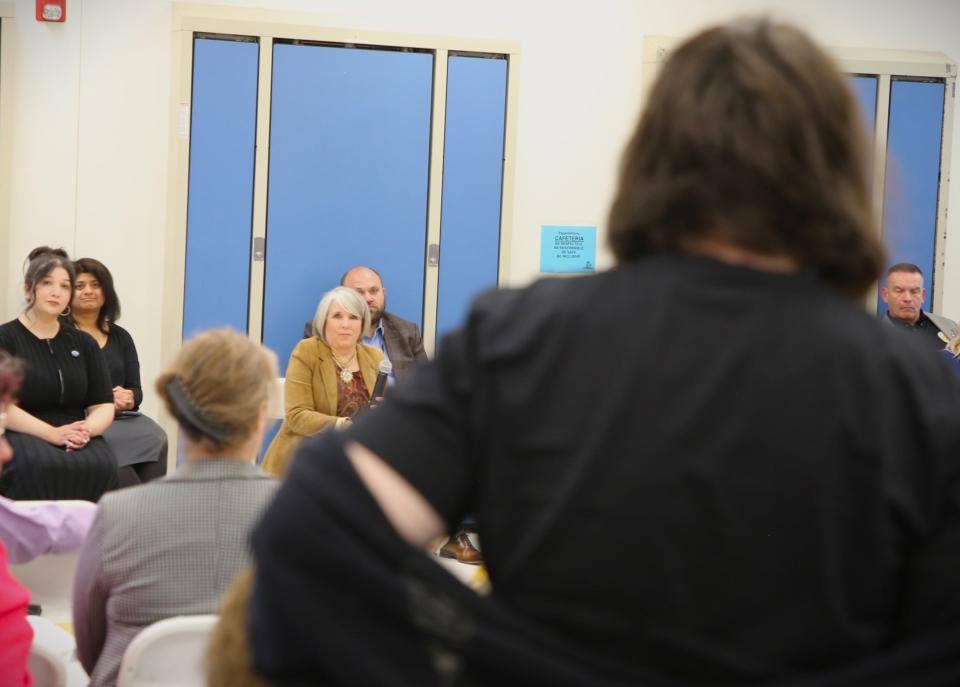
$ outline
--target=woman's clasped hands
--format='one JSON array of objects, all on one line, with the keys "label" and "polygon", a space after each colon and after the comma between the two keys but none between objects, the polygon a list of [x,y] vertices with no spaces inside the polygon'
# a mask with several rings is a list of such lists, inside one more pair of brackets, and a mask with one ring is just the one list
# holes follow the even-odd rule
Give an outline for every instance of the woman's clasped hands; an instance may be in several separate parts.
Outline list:
[{"label": "woman's clasped hands", "polygon": [[86,421],[84,420],[52,428],[49,439],[49,443],[58,446],[64,447],[66,451],[79,450],[89,443],[91,436]]}]

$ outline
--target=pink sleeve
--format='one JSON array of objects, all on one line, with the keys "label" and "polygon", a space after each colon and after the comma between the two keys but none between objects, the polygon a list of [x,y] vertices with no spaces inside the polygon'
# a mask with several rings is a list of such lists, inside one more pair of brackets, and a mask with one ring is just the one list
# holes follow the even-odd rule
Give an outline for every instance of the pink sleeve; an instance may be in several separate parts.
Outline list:
[{"label": "pink sleeve", "polygon": [[33,683],[27,668],[27,662],[33,637],[33,631],[26,618],[26,610],[29,599],[29,592],[12,576],[7,562],[6,549],[0,540],[0,676],[4,676],[3,684],[30,687]]},{"label": "pink sleeve", "polygon": [[10,562],[16,564],[25,563],[40,555],[75,551],[79,549],[89,529],[96,511],[96,504],[78,501],[48,502],[16,502],[0,497],[0,538],[6,545]]}]

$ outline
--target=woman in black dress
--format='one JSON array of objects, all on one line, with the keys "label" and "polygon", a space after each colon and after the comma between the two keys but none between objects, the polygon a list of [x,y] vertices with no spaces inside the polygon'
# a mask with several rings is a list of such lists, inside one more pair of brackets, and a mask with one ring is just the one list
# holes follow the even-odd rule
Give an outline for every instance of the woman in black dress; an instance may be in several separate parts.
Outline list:
[{"label": "woman in black dress", "polygon": [[0,326],[0,348],[26,361],[26,373],[20,392],[20,404],[8,408],[7,435],[15,456],[0,475],[0,494],[15,499],[83,499],[95,501],[106,491],[117,485],[116,459],[101,435],[113,422],[113,396],[105,359],[95,341],[85,333],[60,323],[60,314],[68,313],[75,282],[73,265],[64,251],[41,247],[29,253],[24,285],[27,307],[20,317]]},{"label": "woman in black dress", "polygon": [[108,366],[113,389],[114,421],[104,433],[104,438],[118,460],[120,486],[129,486],[149,481],[165,474],[168,445],[166,434],[156,422],[139,412],[142,395],[139,360],[133,340],[128,332],[115,323],[120,316],[120,306],[110,271],[100,261],[90,258],[82,258],[73,262],[77,277],[71,306],[73,323],[81,330],[92,336],[102,350]]}]

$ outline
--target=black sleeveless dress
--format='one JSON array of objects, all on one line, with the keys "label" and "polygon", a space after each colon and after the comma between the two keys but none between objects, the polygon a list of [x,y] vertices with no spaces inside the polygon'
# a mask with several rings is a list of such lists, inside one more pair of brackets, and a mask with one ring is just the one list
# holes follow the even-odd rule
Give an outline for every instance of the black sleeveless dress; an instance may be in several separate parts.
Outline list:
[{"label": "black sleeveless dress", "polygon": [[[55,426],[71,423],[85,418],[85,409],[92,405],[114,402],[107,364],[96,341],[86,333],[62,325],[57,335],[49,339],[39,339],[17,319],[0,326],[0,348],[23,360],[26,367],[17,405],[33,416]],[[6,436],[14,452],[13,459],[0,471],[0,495],[13,499],[81,499],[95,501],[106,491],[117,486],[117,460],[102,437],[95,437],[82,449],[70,452],[31,435],[8,430]]]}]

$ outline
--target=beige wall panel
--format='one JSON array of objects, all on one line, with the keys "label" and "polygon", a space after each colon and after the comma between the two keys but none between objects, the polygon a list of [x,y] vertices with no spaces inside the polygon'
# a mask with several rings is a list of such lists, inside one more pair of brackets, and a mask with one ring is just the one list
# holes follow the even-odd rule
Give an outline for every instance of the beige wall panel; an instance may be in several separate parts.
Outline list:
[{"label": "beige wall panel", "polygon": [[[15,63],[16,9],[14,3],[0,3],[0,257],[0,285],[6,286],[13,283],[8,257],[10,253],[9,245],[10,241],[9,206],[12,169],[11,169],[13,122],[13,82],[15,75]],[[6,309],[8,304],[4,303],[0,310]]]}]

